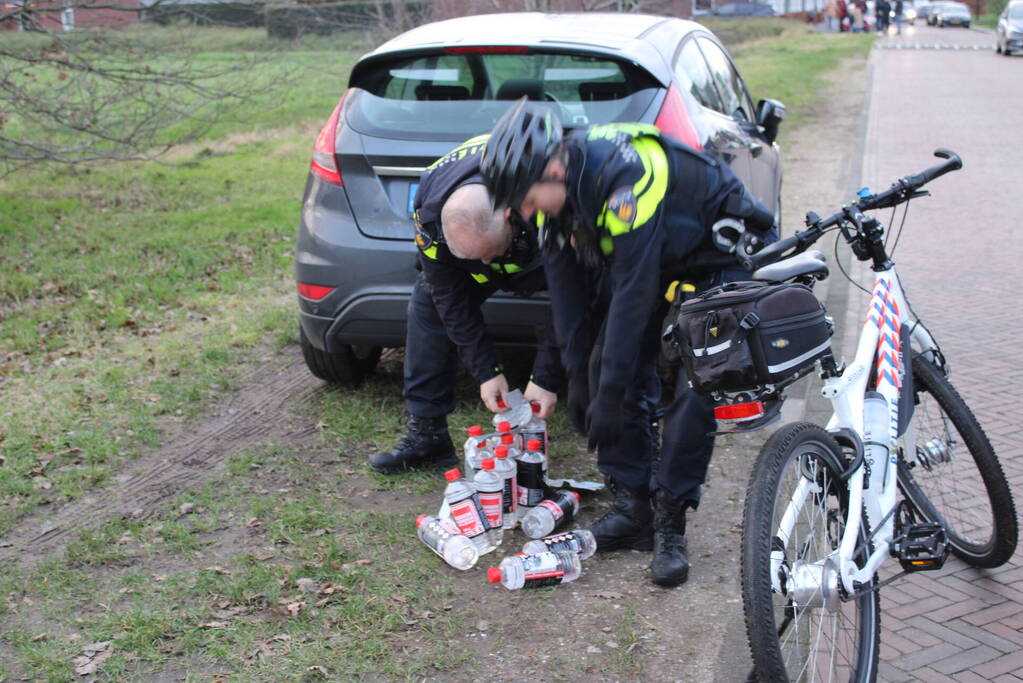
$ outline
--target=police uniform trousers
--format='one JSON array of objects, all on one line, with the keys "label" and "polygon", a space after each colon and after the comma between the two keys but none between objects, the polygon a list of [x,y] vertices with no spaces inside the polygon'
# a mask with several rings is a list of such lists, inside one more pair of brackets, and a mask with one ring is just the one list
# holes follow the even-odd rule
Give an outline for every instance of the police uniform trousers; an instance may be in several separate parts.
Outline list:
[{"label": "police uniform trousers", "polygon": [[[431,296],[429,285],[421,274],[417,279],[408,305],[406,342],[404,362],[404,387],[403,396],[408,413],[416,417],[433,418],[446,416],[455,410],[455,394],[454,389],[459,363],[457,347],[450,339]],[[472,287],[470,305],[478,308],[493,292],[481,287]]]}]

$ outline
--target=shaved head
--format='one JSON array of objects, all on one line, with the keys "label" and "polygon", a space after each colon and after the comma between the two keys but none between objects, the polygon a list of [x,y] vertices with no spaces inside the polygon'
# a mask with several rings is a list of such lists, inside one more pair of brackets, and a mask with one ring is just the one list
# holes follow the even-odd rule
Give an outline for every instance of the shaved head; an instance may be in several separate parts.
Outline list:
[{"label": "shaved head", "polygon": [[441,222],[444,239],[453,255],[459,258],[488,262],[503,255],[508,249],[511,239],[511,229],[506,224],[503,211],[493,209],[491,197],[484,185],[473,183],[458,188],[449,197],[441,210]]}]

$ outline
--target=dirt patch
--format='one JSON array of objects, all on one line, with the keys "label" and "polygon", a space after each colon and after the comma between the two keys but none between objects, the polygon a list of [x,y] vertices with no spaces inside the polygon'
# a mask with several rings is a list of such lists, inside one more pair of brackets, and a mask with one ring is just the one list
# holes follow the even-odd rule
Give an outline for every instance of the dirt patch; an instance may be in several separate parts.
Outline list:
[{"label": "dirt patch", "polygon": [[4,540],[11,546],[0,550],[0,563],[14,562],[22,566],[32,564],[46,555],[60,550],[81,531],[99,526],[106,520],[122,518],[140,520],[148,519],[162,504],[191,489],[222,474],[227,458],[247,448],[271,441],[293,445],[315,434],[315,425],[307,418],[299,417],[296,407],[310,400],[318,390],[300,357],[293,353],[255,366],[239,380],[241,388],[198,423],[179,426],[177,433],[171,433],[160,448],[127,465],[116,478],[116,484],[102,488],[81,499],[25,519]]}]

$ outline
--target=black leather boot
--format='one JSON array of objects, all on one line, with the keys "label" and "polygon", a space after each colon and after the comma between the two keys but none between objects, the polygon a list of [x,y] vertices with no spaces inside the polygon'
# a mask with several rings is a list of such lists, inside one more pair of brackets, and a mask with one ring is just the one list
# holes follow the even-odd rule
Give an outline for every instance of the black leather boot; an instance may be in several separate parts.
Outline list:
[{"label": "black leather boot", "polygon": [[426,418],[411,416],[407,422],[407,432],[392,451],[376,453],[370,457],[370,466],[378,472],[385,474],[394,474],[416,469],[435,467],[455,467],[458,463],[454,447],[447,429],[446,417]]},{"label": "black leather boot", "polygon": [[669,587],[677,586],[687,581],[689,568],[686,533],[686,512],[690,505],[686,500],[673,498],[664,491],[658,490],[654,497],[654,555],[651,565],[651,581],[657,585]]},{"label": "black leather boot", "polygon": [[649,495],[645,492],[634,492],[624,488],[611,477],[604,478],[614,497],[612,509],[588,528],[594,535],[598,552],[620,549],[631,549],[647,551],[653,549],[653,516],[650,504]]}]

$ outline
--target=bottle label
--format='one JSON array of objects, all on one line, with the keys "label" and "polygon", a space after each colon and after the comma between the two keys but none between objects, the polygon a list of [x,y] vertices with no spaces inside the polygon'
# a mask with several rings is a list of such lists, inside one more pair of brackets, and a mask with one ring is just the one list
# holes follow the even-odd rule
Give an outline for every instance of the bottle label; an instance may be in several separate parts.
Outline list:
[{"label": "bottle label", "polygon": [[548,551],[579,553],[582,547],[574,533],[569,532],[550,536],[541,540],[547,547]]},{"label": "bottle label", "polygon": [[486,532],[489,528],[486,519],[474,498],[470,497],[457,502],[450,505],[451,515],[461,533],[469,538],[473,538]]},{"label": "bottle label", "polygon": [[516,477],[512,476],[504,479],[504,485],[502,498],[503,504],[503,512],[505,515],[514,514],[517,509],[518,498],[517,482]]},{"label": "bottle label", "polygon": [[548,509],[552,514],[556,522],[564,518],[565,512],[557,502],[547,499],[540,501],[539,505]]},{"label": "bottle label", "polygon": [[537,588],[560,584],[563,580],[565,573],[560,559],[555,553],[541,553],[543,554],[521,556],[524,570],[524,588]]},{"label": "bottle label", "polygon": [[503,524],[503,490],[495,492],[478,492],[480,503],[489,524],[492,529],[502,528]]},{"label": "bottle label", "polygon": [[525,462],[519,461],[517,466],[518,504],[523,507],[536,507],[543,499],[543,480],[542,463],[536,462]]}]

